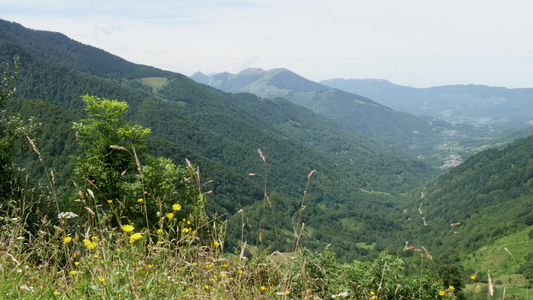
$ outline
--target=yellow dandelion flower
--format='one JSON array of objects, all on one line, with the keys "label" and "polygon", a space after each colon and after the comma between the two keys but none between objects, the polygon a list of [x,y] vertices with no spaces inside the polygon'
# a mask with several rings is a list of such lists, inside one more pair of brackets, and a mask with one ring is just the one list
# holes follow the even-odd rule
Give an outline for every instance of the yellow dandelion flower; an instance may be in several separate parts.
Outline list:
[{"label": "yellow dandelion flower", "polygon": [[160,227],[157,231],[158,234],[162,234],[163,232],[163,231]]},{"label": "yellow dandelion flower", "polygon": [[76,275],[77,273],[77,271],[73,270],[68,273],[71,275]]},{"label": "yellow dandelion flower", "polygon": [[216,247],[220,246],[220,243],[218,241],[214,241],[213,245]]},{"label": "yellow dandelion flower", "polygon": [[95,242],[89,242],[89,243],[85,245],[91,250],[95,249],[97,247],[97,243]]},{"label": "yellow dandelion flower", "polygon": [[180,211],[182,208],[180,204],[174,204],[172,207],[173,210],[176,211]]},{"label": "yellow dandelion flower", "polygon": [[95,253],[93,256],[94,259],[97,259],[98,257],[97,253],[96,255]]},{"label": "yellow dandelion flower", "polygon": [[185,224],[186,220],[184,217],[182,220]]},{"label": "yellow dandelion flower", "polygon": [[76,261],[75,263],[74,261],[75,266],[79,266],[80,262]]},{"label": "yellow dandelion flower", "polygon": [[63,238],[63,242],[67,244],[71,242],[72,241],[72,237],[68,236]]},{"label": "yellow dandelion flower", "polygon": [[175,216],[174,215],[173,213],[167,213],[166,216],[169,220],[173,220],[171,219]]},{"label": "yellow dandelion flower", "polygon": [[134,230],[134,226],[130,225],[123,225],[122,228],[123,231],[127,233],[132,232]]},{"label": "yellow dandelion flower", "polygon": [[239,274],[243,274],[241,273],[244,271],[240,270],[238,272]]},{"label": "yellow dandelion flower", "polygon": [[159,241],[158,240],[157,245],[161,245],[165,243],[163,241]]},{"label": "yellow dandelion flower", "polygon": [[182,230],[182,234],[183,233],[185,234],[189,232],[189,229],[187,228],[183,228]]},{"label": "yellow dandelion flower", "polygon": [[221,267],[223,268],[227,268],[228,267],[227,264],[222,264]]},{"label": "yellow dandelion flower", "polygon": [[101,283],[104,283],[105,281],[105,279],[101,277],[98,277],[98,281]]},{"label": "yellow dandelion flower", "polygon": [[189,221],[186,222],[188,226],[189,225],[192,223]]},{"label": "yellow dandelion flower", "polygon": [[141,203],[145,200],[143,198],[139,198],[137,201],[139,203]]},{"label": "yellow dandelion flower", "polygon": [[474,275],[473,275],[469,278],[473,281],[477,280],[476,279],[476,276]]},{"label": "yellow dandelion flower", "polygon": [[375,295],[375,294],[372,290],[370,293],[371,295]]},{"label": "yellow dandelion flower", "polygon": [[449,288],[450,290],[454,291],[455,290],[454,286],[450,285]]},{"label": "yellow dandelion flower", "polygon": [[226,274],[222,272],[218,275],[222,278],[225,278]]},{"label": "yellow dandelion flower", "polygon": [[87,247],[91,242],[89,239],[84,239],[83,242]]},{"label": "yellow dandelion flower", "polygon": [[149,268],[151,269],[152,267],[153,269],[153,265],[149,264],[148,267]]},{"label": "yellow dandelion flower", "polygon": [[289,289],[288,291],[287,289],[285,292],[286,295],[289,295],[290,293]]},{"label": "yellow dandelion flower", "polygon": [[206,285],[203,287],[207,290],[210,288],[208,287],[210,286]]},{"label": "yellow dandelion flower", "polygon": [[98,241],[98,237],[94,236],[93,237],[92,235],[91,240],[96,241]]},{"label": "yellow dandelion flower", "polygon": [[113,200],[107,200],[108,203],[111,204],[113,203]]},{"label": "yellow dandelion flower", "polygon": [[197,230],[195,230],[191,233],[194,233],[192,234],[196,236],[197,234]]},{"label": "yellow dandelion flower", "polygon": [[142,238],[142,234],[140,233],[136,233],[132,235],[131,234],[129,243],[132,244],[136,241]]},{"label": "yellow dandelion flower", "polygon": [[195,266],[198,264],[195,262],[193,262],[192,265]]},{"label": "yellow dandelion flower", "polygon": [[260,288],[263,292],[264,290],[265,292],[266,288],[265,286],[261,286]]},{"label": "yellow dandelion flower", "polygon": [[55,291],[52,293],[56,296],[59,296],[60,294],[60,292],[56,290],[57,291]]},{"label": "yellow dandelion flower", "polygon": [[442,290],[439,291],[439,296],[444,296],[445,294],[446,293]]}]

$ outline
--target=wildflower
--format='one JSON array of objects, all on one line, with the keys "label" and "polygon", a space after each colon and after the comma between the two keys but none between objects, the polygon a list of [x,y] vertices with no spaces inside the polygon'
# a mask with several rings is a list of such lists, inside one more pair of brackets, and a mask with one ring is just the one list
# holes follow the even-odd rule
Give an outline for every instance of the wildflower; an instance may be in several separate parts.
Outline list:
[{"label": "wildflower", "polygon": [[61,212],[58,216],[59,219],[68,219],[78,217],[78,215],[72,212]]},{"label": "wildflower", "polygon": [[266,290],[266,287],[265,286],[261,286],[261,290],[264,291]]},{"label": "wildflower", "polygon": [[195,230],[191,233],[196,236],[197,234],[197,230]]},{"label": "wildflower", "polygon": [[192,223],[189,221],[187,221],[187,225],[190,225]]},{"label": "wildflower", "polygon": [[127,233],[132,232],[134,229],[135,228],[131,225],[123,225],[122,228],[123,231]]},{"label": "wildflower", "polygon": [[173,210],[176,211],[180,211],[182,207],[181,206],[180,204],[174,204],[172,207]]},{"label": "wildflower", "polygon": [[95,253],[93,256],[94,259],[97,259],[98,257],[97,253],[96,255]]},{"label": "wildflower", "polygon": [[161,245],[165,243],[163,241],[159,241],[158,240],[157,245]]},{"label": "wildflower", "polygon": [[203,287],[207,290],[210,288],[208,287],[210,286],[206,285]]},{"label": "wildflower", "polygon": [[68,273],[71,275],[76,275],[77,273],[77,271],[73,270]]},{"label": "wildflower", "polygon": [[174,215],[173,213],[167,213],[166,216],[169,220],[173,220],[171,219],[175,216]]},{"label": "wildflower", "polygon": [[141,237],[142,239],[142,234],[138,233],[136,233],[130,236],[130,240],[129,243],[132,244],[136,241],[140,239]]},{"label": "wildflower", "polygon": [[220,266],[223,268],[227,268],[228,267],[227,264],[224,264]]},{"label": "wildflower", "polygon": [[152,264],[149,264],[148,267],[149,268],[151,269],[153,266]]},{"label": "wildflower", "polygon": [[477,280],[476,279],[476,276],[474,275],[473,275],[469,278],[473,281]]},{"label": "wildflower", "polygon": [[74,261],[75,266],[79,266],[80,262],[76,261],[75,263]]},{"label": "wildflower", "polygon": [[476,286],[477,289],[481,289],[481,286],[479,285]]},{"label": "wildflower", "polygon": [[439,296],[444,296],[445,294],[446,293],[442,290],[439,291]]},{"label": "wildflower", "polygon": [[157,231],[158,234],[162,234],[163,232],[163,231],[160,227]]},{"label": "wildflower", "polygon": [[97,247],[97,243],[93,241],[92,243],[90,240],[86,239],[84,239],[83,242],[90,250],[91,248],[91,250],[96,248]]},{"label": "wildflower", "polygon": [[213,244],[216,248],[217,247],[221,245],[220,244],[218,241],[214,241]]},{"label": "wildflower", "polygon": [[241,273],[244,271],[240,270],[238,272],[239,274],[243,274]]},{"label": "wildflower", "polygon": [[98,277],[98,281],[101,283],[104,283],[105,279],[101,277]]},{"label": "wildflower", "polygon": [[63,242],[67,244],[71,242],[72,241],[72,237],[68,236],[63,238]]},{"label": "wildflower", "polygon": [[186,220],[185,217],[184,219],[183,217],[182,222],[184,222],[185,224]]},{"label": "wildflower", "polygon": [[450,290],[454,291],[455,290],[454,286],[450,285],[449,288]]},{"label": "wildflower", "polygon": [[142,203],[144,201],[143,198],[139,198],[137,201],[138,203]]},{"label": "wildflower", "polygon": [[94,241],[98,241],[98,237],[94,236],[93,236],[90,238]]},{"label": "wildflower", "polygon": [[113,200],[107,200],[108,203],[111,204],[113,203]]},{"label": "wildflower", "polygon": [[285,292],[286,295],[289,295],[290,293],[289,289],[288,291],[287,289]]},{"label": "wildflower", "polygon": [[185,228],[183,228],[182,230],[182,234],[183,233],[185,234],[189,232],[189,229]]},{"label": "wildflower", "polygon": [[52,293],[56,296],[59,296],[60,294],[60,292],[56,290],[57,291],[55,291]]},{"label": "wildflower", "polygon": [[219,274],[221,278],[225,278],[226,274],[222,272]]}]

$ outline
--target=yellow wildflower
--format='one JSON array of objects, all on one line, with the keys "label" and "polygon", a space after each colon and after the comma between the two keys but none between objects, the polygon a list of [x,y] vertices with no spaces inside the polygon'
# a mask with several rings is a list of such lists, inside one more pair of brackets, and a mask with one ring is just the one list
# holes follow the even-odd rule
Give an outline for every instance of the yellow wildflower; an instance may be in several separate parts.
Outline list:
[{"label": "yellow wildflower", "polygon": [[289,289],[288,291],[287,289],[285,292],[286,295],[289,295],[290,293]]},{"label": "yellow wildflower", "polygon": [[67,244],[71,242],[72,241],[72,237],[68,236],[63,238],[63,242]]},{"label": "yellow wildflower", "polygon": [[476,276],[474,275],[473,275],[469,278],[473,281],[477,280],[476,279]]},{"label": "yellow wildflower", "polygon": [[122,228],[123,231],[127,233],[132,232],[134,230],[134,226],[130,225],[123,225]]},{"label": "yellow wildflower", "polygon": [[174,204],[172,207],[174,211],[180,211],[182,207],[181,206],[180,204]]},{"label": "yellow wildflower", "polygon": [[182,230],[182,234],[183,233],[185,234],[189,232],[189,229],[185,228],[183,228]]},{"label": "yellow wildflower", "polygon": [[101,283],[104,283],[105,279],[101,277],[98,277],[98,281]]},{"label": "yellow wildflower", "polygon": [[163,231],[160,227],[157,231],[158,234],[162,234],[163,232]]},{"label": "yellow wildflower", "polygon": [[454,291],[455,290],[454,286],[450,285],[449,288],[450,290]]},{"label": "yellow wildflower", "polygon": [[216,247],[220,246],[220,243],[218,241],[214,241],[213,245]]},{"label": "yellow wildflower", "polygon": [[139,198],[137,201],[138,203],[142,203],[144,201],[143,198]]},{"label": "yellow wildflower", "polygon": [[75,266],[79,266],[80,262],[77,261],[73,264],[75,264]]},{"label": "yellow wildflower", "polygon": [[68,273],[71,275],[76,275],[77,273],[77,271],[73,270]]},{"label": "yellow wildflower", "polygon": [[142,234],[140,233],[136,233],[130,236],[130,244],[134,244],[133,243],[141,238],[142,238]]},{"label": "yellow wildflower", "polygon": [[59,296],[60,294],[60,292],[56,290],[57,291],[55,291],[52,293],[56,296]]},{"label": "yellow wildflower", "polygon": [[113,203],[113,200],[107,200],[108,203],[111,204]]},{"label": "yellow wildflower", "polygon": [[439,291],[439,296],[444,296],[445,294],[446,293],[442,290]]},{"label": "yellow wildflower", "polygon": [[167,213],[166,216],[169,220],[173,220],[171,219],[175,216],[174,215],[173,213]]},{"label": "yellow wildflower", "polygon": [[266,287],[265,286],[261,286],[261,290],[264,291],[266,290]]}]

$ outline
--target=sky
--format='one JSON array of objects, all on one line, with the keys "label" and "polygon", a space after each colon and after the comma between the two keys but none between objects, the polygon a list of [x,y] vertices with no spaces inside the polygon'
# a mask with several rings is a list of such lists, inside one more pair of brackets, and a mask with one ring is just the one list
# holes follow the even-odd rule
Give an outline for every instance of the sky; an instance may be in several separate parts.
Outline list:
[{"label": "sky", "polygon": [[107,51],[133,62],[181,73],[189,76],[198,71],[206,74],[224,72],[237,73],[249,67],[266,69],[286,68],[310,80],[319,81],[334,78],[370,78],[385,79],[397,84],[416,87],[424,87],[455,84],[480,84],[512,88],[533,87],[533,0],[328,0],[324,1],[304,0],[127,0],[94,0],[90,1],[70,0],[0,0],[0,19],[16,22],[28,28],[60,32],[75,40]]}]

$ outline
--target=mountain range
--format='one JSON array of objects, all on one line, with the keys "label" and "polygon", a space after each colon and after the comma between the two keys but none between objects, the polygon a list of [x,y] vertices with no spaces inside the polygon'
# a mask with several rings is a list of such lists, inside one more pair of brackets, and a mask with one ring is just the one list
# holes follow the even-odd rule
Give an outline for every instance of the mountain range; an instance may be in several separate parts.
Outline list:
[{"label": "mountain range", "polygon": [[393,109],[417,115],[426,115],[452,123],[470,124],[478,126],[489,126],[496,130],[519,128],[533,125],[533,112],[530,108],[533,104],[533,88],[524,88],[510,89],[502,87],[497,87],[478,85],[453,85],[424,88],[418,88],[396,85],[386,80],[368,79],[331,79],[319,82],[330,87],[365,96]]},{"label": "mountain range", "polygon": [[[271,250],[287,251],[294,236],[295,221],[309,174],[316,169],[306,194],[302,220],[305,224],[304,247],[321,250],[328,245],[344,261],[359,259],[373,252],[387,250],[402,256],[405,242],[426,246],[439,262],[448,262],[452,258],[459,261],[476,251],[509,235],[533,229],[531,210],[532,190],[532,138],[522,138],[507,146],[510,140],[532,134],[530,127],[496,136],[493,129],[479,128],[466,124],[452,124],[436,119],[399,112],[368,98],[313,82],[285,69],[270,70],[250,69],[241,74],[193,75],[193,80],[181,74],[132,63],[99,49],[73,41],[63,34],[28,29],[17,23],[0,20],[0,62],[11,63],[15,55],[21,57],[16,97],[8,106],[8,111],[24,119],[34,115],[42,124],[37,133],[38,145],[45,162],[54,172],[60,194],[67,201],[72,162],[77,152],[72,122],[84,117],[83,103],[79,96],[89,94],[128,102],[130,107],[126,117],[129,121],[153,129],[147,145],[154,155],[172,158],[177,164],[184,164],[186,157],[200,168],[205,188],[213,191],[208,197],[210,214],[227,215],[227,250],[237,249],[241,234],[241,208],[250,223],[250,245],[259,246],[259,235]],[[22,151],[15,159],[16,164],[32,175],[38,188],[46,174],[37,156]],[[461,151],[465,152],[463,164],[443,171],[434,163]],[[265,214],[265,182],[272,205]],[[450,230],[449,223],[461,223],[460,236]],[[262,218],[268,219],[263,228],[259,226]],[[258,148],[264,153],[265,161],[258,155]],[[479,151],[495,144],[501,147]]]}]

